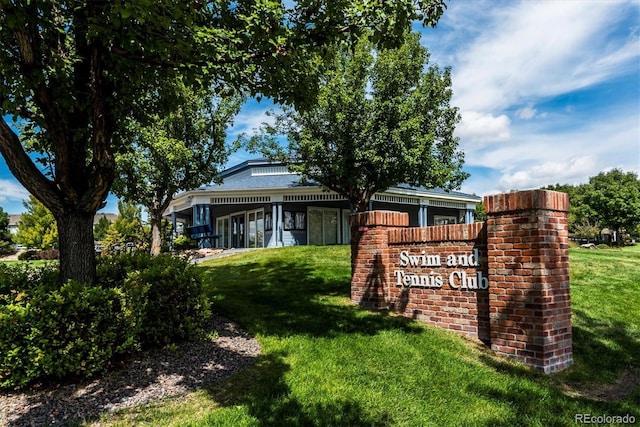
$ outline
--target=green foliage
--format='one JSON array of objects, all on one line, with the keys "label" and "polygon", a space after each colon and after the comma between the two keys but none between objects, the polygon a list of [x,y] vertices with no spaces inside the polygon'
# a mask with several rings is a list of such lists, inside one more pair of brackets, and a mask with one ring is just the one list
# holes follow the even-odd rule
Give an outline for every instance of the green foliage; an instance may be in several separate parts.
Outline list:
[{"label": "green foliage", "polygon": [[[25,269],[0,266],[2,281],[2,294],[0,298],[0,387],[18,388],[26,385],[36,379],[57,378],[73,375],[89,377],[107,368],[115,356],[122,354],[128,348],[121,335],[128,330],[120,305],[121,298],[119,289],[109,289],[90,286],[71,281],[59,287],[57,283],[57,274],[49,270],[34,275],[32,270],[25,274]],[[20,289],[14,289],[18,278],[22,280]]]},{"label": "green foliage", "polygon": [[635,172],[624,172],[618,169],[614,169],[608,172],[603,172],[589,179],[589,183],[576,186],[555,184],[544,188],[569,193],[570,201],[570,209],[569,220],[570,232],[582,235],[587,234],[593,237],[593,229],[588,227],[599,227],[598,234],[604,226],[617,232],[619,239],[635,233],[640,226],[640,180]]},{"label": "green foliage", "polygon": [[588,243],[590,239],[595,239],[603,228],[596,224],[591,224],[587,218],[583,218],[581,222],[576,224],[576,223],[573,224],[573,228],[575,231],[575,236],[586,239]]},{"label": "green foliage", "polygon": [[486,221],[487,217],[486,211],[483,203],[478,203],[475,208],[474,216],[476,222]]},{"label": "green foliage", "polygon": [[216,97],[212,91],[193,92],[182,84],[178,84],[182,101],[177,109],[166,115],[154,117],[150,124],[146,125],[131,119],[120,137],[132,142],[127,148],[116,157],[116,178],[113,188],[115,194],[128,201],[145,206],[150,216],[152,231],[152,254],[159,254],[162,244],[161,222],[163,214],[175,194],[180,191],[190,190],[215,181],[221,166],[225,164],[232,149],[225,145],[226,129],[241,105],[240,98],[236,96]]},{"label": "green foliage", "polygon": [[[179,79],[195,91],[213,86],[217,89],[232,87],[245,94],[271,97],[275,102],[294,103],[302,108],[314,99],[325,59],[331,56],[331,46],[341,41],[354,42],[367,28],[372,30],[371,39],[381,44],[394,45],[414,20],[434,27],[445,7],[444,0],[341,0],[328,3],[308,2],[253,1],[213,2],[170,0],[159,2],[140,0],[127,2],[58,0],[54,1],[0,1],[0,69],[3,73],[0,88],[0,150],[11,172],[59,218],[69,214],[89,222],[108,195],[115,173],[115,154],[125,150],[131,141],[114,139],[130,118],[145,123],[176,109],[181,102],[175,82]],[[94,281],[92,239],[71,240],[71,232],[64,231],[60,243],[62,280]],[[7,116],[21,124],[19,136],[6,120]],[[36,156],[25,156],[24,147]],[[72,251],[73,246],[82,246],[80,251]]]},{"label": "green foliage", "polygon": [[0,255],[9,254],[15,252],[11,234],[8,228],[10,220],[9,216],[0,206]]},{"label": "green foliage", "polygon": [[194,249],[198,247],[197,241],[188,237],[187,235],[181,235],[173,240],[173,245],[174,249],[179,251],[181,250]]},{"label": "green foliage", "polygon": [[120,200],[118,203],[118,216],[109,227],[103,239],[104,254],[124,251],[128,243],[138,249],[145,248],[148,244],[148,235],[142,222],[141,209],[138,205]]},{"label": "green foliage", "polygon": [[143,262],[136,269],[128,271],[123,287],[128,299],[128,306],[132,313],[137,334],[142,347],[159,347],[178,341],[202,338],[202,320],[210,315],[208,300],[204,293],[199,270],[185,259],[176,258],[162,253],[153,261],[146,255],[139,255]]},{"label": "green foliage", "polygon": [[197,339],[204,335],[203,326],[210,313],[208,300],[203,290],[200,272],[186,260],[164,256],[153,258],[144,253],[111,257],[102,257],[98,265],[98,282],[94,286],[71,281],[59,286],[57,268],[50,266],[38,268],[0,264],[0,388],[20,388],[36,380],[49,378],[60,379],[71,375],[89,377],[102,373],[118,358],[139,349],[168,345],[177,341]]},{"label": "green foliage", "polygon": [[39,260],[54,260],[59,258],[59,251],[55,249],[47,249],[45,250],[28,250],[23,252],[18,255],[18,260],[22,261]]},{"label": "green foliage", "polygon": [[607,172],[603,172],[594,177],[590,178],[589,186],[584,196],[584,203],[589,206],[593,213],[594,218],[603,225],[617,231],[619,235],[621,229],[633,230],[640,222],[640,180],[635,172],[625,173],[617,168]]},{"label": "green foliage", "polygon": [[102,215],[99,219],[94,228],[94,237],[96,241],[101,241],[105,238],[108,231],[112,223],[106,216]]},{"label": "green foliage", "polygon": [[58,233],[56,223],[52,213],[38,200],[33,195],[29,195],[29,200],[23,202],[26,212],[22,214],[20,219],[17,224],[18,231],[14,238],[17,243],[30,248],[49,249],[56,247],[58,244]]},{"label": "green foliage", "polygon": [[[301,173],[304,178],[314,180],[347,198],[358,211],[366,210],[370,199],[375,193],[401,183],[430,188],[437,187],[448,189],[458,188],[468,174],[461,171],[464,155],[458,149],[458,139],[453,136],[453,131],[460,118],[457,108],[448,105],[452,96],[450,70],[428,65],[428,51],[419,43],[419,33],[405,34],[404,43],[396,49],[378,50],[364,39],[353,48],[343,45],[322,76],[317,102],[304,110],[285,109],[285,114],[279,116],[275,127],[266,127],[266,135],[253,140],[269,157],[277,157],[288,163],[291,170]],[[287,134],[289,142],[288,153],[280,150],[274,136],[281,133]]]},{"label": "green foliage", "polygon": [[210,314],[208,300],[204,294],[200,272],[185,259],[164,254],[154,257],[146,253],[139,252],[132,254],[124,254],[101,258],[97,268],[99,281],[103,286],[122,288],[126,295],[128,309],[130,313],[131,325],[141,347],[161,346],[173,342],[199,338],[202,331],[203,322]]}]

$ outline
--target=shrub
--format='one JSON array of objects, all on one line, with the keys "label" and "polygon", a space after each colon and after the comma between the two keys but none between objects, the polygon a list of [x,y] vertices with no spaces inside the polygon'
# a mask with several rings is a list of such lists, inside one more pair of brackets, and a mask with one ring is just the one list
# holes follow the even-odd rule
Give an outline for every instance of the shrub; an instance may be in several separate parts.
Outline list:
[{"label": "shrub", "polygon": [[125,337],[127,327],[122,308],[123,297],[118,289],[107,289],[70,281],[57,289],[50,289],[50,284],[44,282],[27,290],[12,290],[10,303],[0,305],[0,387],[21,388],[37,379],[50,378],[60,379],[70,375],[89,377],[105,370],[116,356],[124,354],[133,342]]},{"label": "shrub", "polygon": [[210,313],[199,270],[184,259],[163,255],[152,257],[147,254],[136,253],[101,258],[98,264],[98,280],[94,286],[71,281],[59,286],[57,267],[48,266],[36,268],[27,265],[9,266],[0,263],[0,387],[20,388],[36,380],[47,378],[59,379],[72,375],[90,377],[104,371],[118,358],[137,349],[168,345],[177,341],[200,338],[204,331],[204,324]]},{"label": "shrub", "polygon": [[35,250],[28,250],[23,252],[18,255],[18,260],[26,261],[31,260],[37,260],[39,259],[38,252]]},{"label": "shrub", "polygon": [[129,255],[119,255],[102,259],[98,267],[99,281],[106,286],[122,286],[126,299],[127,309],[130,314],[130,322],[142,348],[163,346],[177,341],[197,339],[203,334],[204,321],[210,316],[208,299],[204,290],[199,270],[185,259],[163,254],[153,257],[145,253],[137,253]]},{"label": "shrub", "polygon": [[601,249],[610,249],[610,246],[606,244],[602,243],[596,246],[598,247],[596,248]]},{"label": "shrub", "polygon": [[59,259],[59,250],[55,249],[45,249],[47,250],[42,250],[37,253],[39,259],[44,260],[54,260]]},{"label": "shrub", "polygon": [[173,246],[174,250],[185,250],[198,248],[198,244],[195,240],[190,238],[186,235],[181,235],[173,240]]}]

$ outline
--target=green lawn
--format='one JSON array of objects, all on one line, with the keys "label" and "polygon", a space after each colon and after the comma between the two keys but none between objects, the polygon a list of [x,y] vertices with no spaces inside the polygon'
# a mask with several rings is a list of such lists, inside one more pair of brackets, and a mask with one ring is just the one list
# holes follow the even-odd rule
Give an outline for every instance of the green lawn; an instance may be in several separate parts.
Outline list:
[{"label": "green lawn", "polygon": [[[451,333],[388,314],[365,311],[353,306],[348,299],[350,267],[348,246],[335,247],[301,247],[256,251],[208,262],[203,265],[216,310],[241,324],[259,339],[264,351],[252,367],[225,381],[181,399],[127,411],[101,419],[99,425],[253,426],[295,426],[299,425],[338,426],[556,426],[574,425],[574,414],[611,415],[632,414],[640,422],[639,352],[640,342],[640,252],[636,250],[571,250],[572,299],[574,312],[574,368],[555,375],[545,375],[499,357],[482,346]],[[602,400],[601,396],[613,396],[615,400]]]}]

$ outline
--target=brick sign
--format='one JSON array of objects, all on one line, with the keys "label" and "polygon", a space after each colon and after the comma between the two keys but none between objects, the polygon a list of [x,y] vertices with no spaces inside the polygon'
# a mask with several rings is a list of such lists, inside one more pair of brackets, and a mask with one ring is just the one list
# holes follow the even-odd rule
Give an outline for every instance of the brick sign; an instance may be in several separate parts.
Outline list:
[{"label": "brick sign", "polygon": [[568,240],[567,215],[569,206],[567,194],[543,190],[535,190],[489,196],[484,199],[488,220],[480,223],[409,228],[407,213],[384,211],[363,212],[352,216],[352,270],[351,299],[367,308],[392,310],[427,323],[459,332],[480,339],[496,351],[522,361],[545,372],[553,372],[566,368],[572,363],[571,314],[569,291]]}]

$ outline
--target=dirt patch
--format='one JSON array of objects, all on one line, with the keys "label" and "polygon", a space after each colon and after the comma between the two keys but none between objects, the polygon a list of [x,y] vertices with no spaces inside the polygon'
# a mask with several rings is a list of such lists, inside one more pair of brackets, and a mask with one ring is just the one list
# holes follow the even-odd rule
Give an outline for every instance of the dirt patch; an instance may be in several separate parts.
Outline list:
[{"label": "dirt patch", "polygon": [[606,402],[611,401],[618,401],[623,400],[629,396],[640,384],[640,365],[635,365],[629,367],[623,371],[618,380],[612,384],[591,384],[587,385],[570,383],[562,385],[563,392],[572,397],[577,397]]}]

